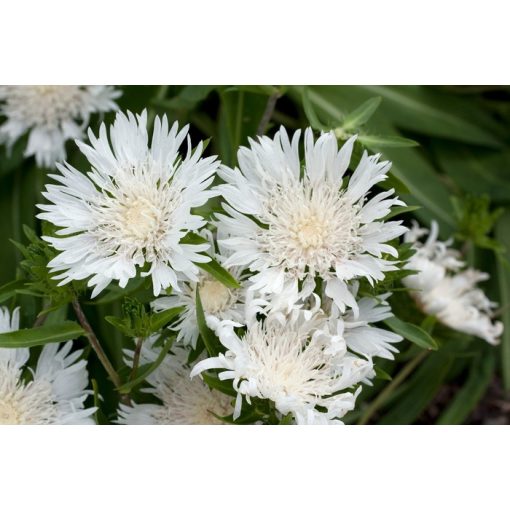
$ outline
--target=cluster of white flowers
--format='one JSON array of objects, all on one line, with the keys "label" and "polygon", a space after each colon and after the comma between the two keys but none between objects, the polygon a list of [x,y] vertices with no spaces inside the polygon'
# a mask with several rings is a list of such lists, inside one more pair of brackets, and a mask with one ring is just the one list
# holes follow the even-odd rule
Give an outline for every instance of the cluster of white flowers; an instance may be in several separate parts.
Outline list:
[{"label": "cluster of white flowers", "polygon": [[22,135],[29,134],[24,156],[35,156],[37,165],[51,167],[57,161],[63,160],[66,156],[65,143],[69,140],[81,139],[91,114],[106,112],[118,109],[115,100],[122,94],[111,86],[45,86],[0,86],[0,114],[7,119],[0,127],[0,142],[6,142],[10,148]]},{"label": "cluster of white flowers", "polygon": [[[135,366],[161,362],[146,378],[145,398],[120,404],[117,422],[125,424],[214,424],[229,415],[238,420],[247,406],[269,401],[274,416],[301,424],[337,424],[354,406],[363,384],[371,384],[376,356],[392,360],[403,337],[373,324],[392,317],[387,294],[373,295],[366,291],[401,267],[396,246],[400,235],[415,243],[416,253],[405,267],[419,272],[403,279],[424,312],[436,315],[445,324],[495,343],[503,325],[491,322],[489,312],[493,304],[473,285],[487,276],[473,270],[460,271],[459,254],[437,240],[437,225],[424,245],[418,240],[426,231],[415,226],[409,233],[400,221],[385,221],[394,206],[403,205],[392,189],[374,194],[371,188],[385,180],[392,164],[364,152],[350,172],[355,136],[339,147],[334,133],[323,133],[315,141],[311,128],[305,131],[302,147],[300,130],[290,138],[282,127],[273,138],[262,136],[238,150],[239,168],[227,168],[214,157],[203,157],[203,143],[192,149],[187,126],[180,130],[175,122],[171,127],[166,117],[156,117],[150,141],[147,113],[137,115],[118,113],[108,133],[103,123],[97,137],[89,130],[89,145],[77,139],[78,147],[91,165],[85,174],[66,163],[56,165],[58,172],[50,176],[57,184],[47,184],[38,217],[58,227],[54,235],[42,238],[60,253],[48,264],[60,285],[87,279],[94,298],[112,283],[124,288],[133,277],[149,277],[153,283],[153,312],[182,307],[179,318],[169,327],[177,342],[163,359],[158,333],[141,343],[139,352],[125,350],[125,364]],[[45,346],[31,382],[22,382],[21,371],[28,358],[27,349],[0,350],[0,421],[49,423],[86,422],[95,409],[83,409],[87,384],[85,363],[69,342],[58,351],[56,345]],[[57,131],[63,139],[81,136],[68,120],[77,116],[85,120],[90,112],[114,107],[115,90],[89,88],[67,91],[66,101],[48,100],[36,120],[29,121],[28,108],[16,110],[14,102],[29,91],[1,90],[11,143],[15,134],[32,129],[38,135],[51,124],[50,139]],[[200,347],[201,311],[217,343],[217,352],[190,365]],[[209,222],[195,210],[219,195],[223,206]],[[220,264],[239,284],[232,285],[211,269],[211,264]],[[79,93],[108,97],[102,105],[78,101]],[[229,396],[205,384],[210,377],[222,384],[231,383]],[[10,322],[5,310],[0,317],[4,329],[17,327],[17,311]],[[49,163],[49,152],[38,153],[30,143],[28,152]],[[13,125],[21,113],[27,117]],[[187,139],[187,151],[180,149]]]},{"label": "cluster of white flowers", "polygon": [[[93,408],[84,408],[84,403],[89,393],[86,389],[88,385],[88,376],[85,360],[81,359],[82,350],[72,351],[72,341],[65,344],[59,349],[57,344],[46,344],[39,356],[35,370],[30,370],[25,367],[29,359],[29,348],[0,348],[0,424],[95,424],[91,416],[97,410]],[[0,308],[0,334],[19,329],[19,309],[15,310],[11,316],[6,308]]]},{"label": "cluster of white flowers", "polygon": [[[221,261],[235,276],[242,278],[241,288],[232,290],[217,282],[208,287],[209,277],[197,285],[209,325],[216,333],[226,352],[200,362],[191,370],[193,376],[210,369],[220,369],[220,380],[232,379],[237,395],[234,418],[240,416],[243,395],[249,403],[253,397],[271,400],[282,417],[290,413],[297,423],[339,423],[343,415],[353,408],[362,383],[374,377],[372,357],[379,356],[392,359],[400,336],[370,324],[392,316],[384,296],[357,299],[358,281],[364,277],[371,283],[385,279],[384,272],[397,269],[397,250],[387,243],[407,230],[398,221],[382,222],[394,205],[402,205],[391,189],[366,199],[372,186],[385,179],[391,165],[365,153],[345,187],[344,177],[348,168],[355,139],[351,138],[340,150],[333,133],[322,134],[315,142],[310,128],[305,135],[303,167],[299,150],[300,131],[290,139],[282,127],[274,138],[263,137],[256,141],[250,140],[251,149],[241,148],[238,154],[239,170],[220,166],[219,175],[225,183],[217,187],[226,214],[218,214],[215,224]],[[196,283],[184,292],[158,299],[155,304],[158,310],[183,305],[187,308],[181,321],[179,336],[192,345],[198,336],[195,303]]]},{"label": "cluster of white flowers", "polygon": [[[489,300],[481,289],[476,287],[477,283],[488,279],[489,275],[472,268],[461,270],[465,265],[459,252],[451,248],[452,241],[442,242],[438,240],[438,224],[432,221],[430,232],[415,222],[412,228],[405,236],[405,241],[414,243],[415,253],[406,265],[407,268],[418,272],[404,278],[403,283],[411,290],[411,294],[424,313],[436,316],[438,320],[453,329],[482,338],[491,344],[497,344],[503,331],[502,322],[492,320],[491,313],[497,304]],[[428,232],[429,234],[425,242],[420,241]]]}]

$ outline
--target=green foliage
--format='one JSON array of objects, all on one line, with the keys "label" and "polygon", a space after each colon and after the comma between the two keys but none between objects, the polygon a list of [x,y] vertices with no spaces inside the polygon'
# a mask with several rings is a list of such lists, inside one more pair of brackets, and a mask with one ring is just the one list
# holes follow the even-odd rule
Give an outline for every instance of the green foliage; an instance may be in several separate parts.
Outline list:
[{"label": "green foliage", "polygon": [[74,339],[84,334],[84,330],[76,322],[70,321],[66,321],[55,325],[46,325],[30,329],[21,329],[17,331],[8,332],[0,334],[0,347],[7,348],[33,347],[48,344],[46,343],[62,342]]},{"label": "green foliage", "polygon": [[71,302],[74,297],[76,291],[80,286],[75,283],[63,286],[59,286],[54,274],[49,271],[48,264],[58,253],[35,234],[33,230],[26,226],[23,229],[29,243],[25,245],[15,241],[12,242],[25,258],[19,263],[25,278],[25,284],[23,288],[18,288],[16,292],[34,296],[47,298],[53,307],[57,307]]},{"label": "green foliage", "polygon": [[208,353],[212,357],[217,356],[223,349],[221,344],[216,336],[212,330],[207,326],[198,286],[197,285],[196,296],[196,309],[197,321],[199,329],[201,339]]},{"label": "green foliage", "polygon": [[[141,366],[130,380],[117,388],[117,391],[123,394],[128,394],[135,388],[144,382],[150,374],[154,372],[162,363],[175,341],[176,335],[171,335],[162,346],[162,347],[155,361],[151,363]],[[164,339],[166,335],[162,335],[160,339]]]},{"label": "green foliage", "polygon": [[159,331],[167,325],[183,311],[183,307],[178,307],[162,311],[158,313],[154,313],[147,310],[145,305],[136,299],[126,296],[122,306],[122,317],[106,316],[105,320],[111,324],[129,338],[138,337],[145,338]]},{"label": "green foliage", "polygon": [[433,350],[438,350],[438,343],[433,339],[428,332],[416,325],[402,321],[396,317],[391,318],[387,319],[384,322],[390,329],[396,333],[401,335],[408,340],[424,349]]},{"label": "green foliage", "polygon": [[461,199],[457,197],[452,197],[452,200],[458,224],[458,230],[456,234],[456,238],[462,241],[468,241],[473,243],[477,246],[495,251],[501,251],[503,247],[500,242],[488,236],[493,230],[496,223],[505,210],[501,208],[490,211],[490,198],[487,194],[480,196],[467,195]]}]

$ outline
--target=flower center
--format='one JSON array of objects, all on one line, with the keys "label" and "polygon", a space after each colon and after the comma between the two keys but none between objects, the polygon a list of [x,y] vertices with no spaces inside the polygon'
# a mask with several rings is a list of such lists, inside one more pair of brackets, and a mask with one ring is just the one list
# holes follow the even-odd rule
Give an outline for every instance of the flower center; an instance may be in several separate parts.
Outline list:
[{"label": "flower center", "polygon": [[313,214],[311,216],[298,223],[295,231],[296,238],[303,248],[306,249],[310,248],[317,249],[321,247],[325,244],[327,233],[327,226],[323,220],[321,220]]},{"label": "flower center", "polygon": [[125,233],[137,241],[146,242],[151,235],[159,228],[159,217],[158,210],[146,199],[142,197],[138,197],[126,205],[123,212],[124,228]]},{"label": "flower center", "polygon": [[217,280],[205,279],[199,286],[200,297],[204,311],[209,314],[216,314],[223,311],[229,307],[232,299],[232,293],[227,287]]},{"label": "flower center", "polygon": [[7,101],[9,108],[16,112],[18,118],[22,121],[31,125],[55,128],[63,121],[79,117],[83,98],[83,91],[77,86],[58,86],[47,85],[43,86],[24,86],[12,87]]},{"label": "flower center", "polygon": [[360,224],[358,213],[360,208],[359,204],[353,204],[338,191],[325,183],[312,186],[309,182],[305,181],[276,187],[266,201],[261,220],[269,227],[260,231],[258,238],[261,251],[265,253],[269,266],[281,266],[301,279],[308,273],[326,276],[336,264],[346,260],[361,251],[362,243],[358,231]]},{"label": "flower center", "polygon": [[19,424],[21,423],[20,418],[20,414],[16,407],[10,402],[6,401],[0,403],[0,425],[8,425]]}]

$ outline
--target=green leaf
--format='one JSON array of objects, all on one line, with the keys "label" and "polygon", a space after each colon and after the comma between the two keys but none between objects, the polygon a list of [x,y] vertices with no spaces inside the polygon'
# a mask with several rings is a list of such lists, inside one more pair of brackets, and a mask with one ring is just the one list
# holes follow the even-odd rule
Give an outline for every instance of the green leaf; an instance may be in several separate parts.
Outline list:
[{"label": "green leaf", "polygon": [[392,379],[391,375],[379,367],[375,366],[374,369],[375,371],[375,375],[377,379],[385,380],[387,381],[391,381]]},{"label": "green leaf", "polygon": [[206,349],[209,355],[213,357],[217,356],[221,351],[221,345],[219,341],[213,331],[207,326],[202,304],[200,297],[199,289],[197,285],[196,294],[196,307],[197,321],[200,335],[204,343]]},{"label": "green leaf", "polygon": [[267,104],[267,97],[262,94],[240,91],[232,91],[228,92],[224,90],[220,95],[221,102],[219,119],[216,123],[216,132],[213,138],[214,145],[213,149],[214,153],[218,154],[223,163],[232,167],[236,166],[237,158],[237,153],[240,146],[246,146],[248,141],[248,137],[252,137],[256,134],[259,123]]},{"label": "green leaf", "polygon": [[377,423],[382,424],[410,424],[414,422],[424,410],[440,389],[449,372],[454,357],[444,355],[439,351],[430,355],[428,359],[419,367],[399,396],[393,400],[389,412]]},{"label": "green leaf", "polygon": [[342,124],[343,130],[347,131],[351,131],[355,129],[360,126],[364,125],[370,118],[378,108],[381,102],[381,97],[374,97],[366,101],[360,106],[350,113],[346,115]]},{"label": "green leaf", "polygon": [[321,123],[309,98],[309,92],[307,87],[303,87],[302,96],[302,103],[305,114],[311,127],[316,130],[321,131],[330,131],[325,125]]},{"label": "green leaf", "polygon": [[472,363],[467,381],[457,393],[444,412],[442,413],[437,422],[439,424],[462,424],[476,406],[485,393],[493,377],[495,366],[495,354],[492,346],[485,346]]},{"label": "green leaf", "polygon": [[225,269],[216,261],[212,258],[210,262],[204,263],[197,263],[196,265],[203,269],[224,285],[229,288],[239,288],[240,286],[239,282]]},{"label": "green leaf", "polygon": [[181,240],[181,244],[186,244],[195,245],[206,244],[210,245],[210,241],[207,239],[193,232],[188,232]]},{"label": "green leaf", "polygon": [[502,313],[502,320],[504,325],[504,329],[501,341],[501,358],[502,367],[503,385],[506,391],[510,391],[510,271],[508,265],[510,261],[510,211],[506,211],[500,219],[496,227],[496,237],[506,249],[506,255],[497,259],[497,273],[499,278],[500,302]]},{"label": "green leaf", "polygon": [[431,147],[432,152],[438,162],[440,167],[462,192],[480,195],[484,193],[489,195],[492,201],[507,201],[510,196],[510,154],[509,150],[497,151],[467,146],[466,144],[432,140]]},{"label": "green leaf", "polygon": [[182,90],[175,96],[169,99],[153,99],[152,103],[156,106],[169,110],[190,110],[197,106],[197,104],[204,100],[215,89],[219,87],[215,85],[194,85],[190,86],[184,86]]},{"label": "green leaf", "polygon": [[386,221],[399,215],[402,214],[415,211],[421,209],[421,207],[419,206],[399,206],[392,208],[392,209],[384,219],[384,221]]},{"label": "green leaf", "polygon": [[396,317],[392,317],[383,321],[391,330],[407,339],[413,343],[424,349],[437,350],[438,346],[437,342],[425,331],[417,325],[402,321]]},{"label": "green leaf", "polygon": [[367,147],[376,152],[379,150],[383,150],[387,148],[396,148],[415,147],[419,145],[416,141],[406,138],[398,136],[387,136],[363,134],[358,135],[358,141]]},{"label": "green leaf", "polygon": [[125,318],[119,318],[115,316],[106,316],[105,319],[106,321],[120,331],[125,335],[129,337],[135,337],[136,334],[133,328],[129,326]]},{"label": "green leaf", "polygon": [[211,388],[225,394],[233,397],[237,397],[237,393],[234,389],[232,385],[232,380],[226,380],[222,381],[217,377],[213,375],[203,372],[202,377],[205,383]]},{"label": "green leaf", "polygon": [[452,95],[439,93],[430,87],[416,86],[365,86],[357,87],[359,92],[369,95],[377,94],[383,97],[384,101],[380,109],[380,113],[389,117],[394,122],[401,127],[428,135],[453,139],[477,145],[484,145],[492,147],[500,147],[499,141],[476,122],[469,121],[464,112],[470,107],[465,100],[458,109]]},{"label": "green leaf", "polygon": [[256,94],[261,94],[266,96],[270,96],[274,94],[282,94],[285,92],[284,87],[280,86],[278,87],[271,85],[236,85],[227,88],[224,92],[239,91],[248,92]]},{"label": "green leaf", "polygon": [[26,280],[15,280],[0,287],[0,304],[15,296],[18,290],[23,288],[26,283]]},{"label": "green leaf", "polygon": [[71,321],[66,321],[57,325],[46,325],[36,328],[19,330],[0,334],[0,347],[5,348],[10,348],[31,347],[43,345],[50,343],[67,341],[77,338],[85,333],[78,323]]},{"label": "green leaf", "polygon": [[167,341],[161,350],[158,356],[154,362],[149,364],[144,365],[137,370],[136,377],[132,380],[122,385],[117,388],[119,392],[124,394],[130,392],[134,388],[143,382],[150,374],[156,370],[163,361],[166,355],[171,348],[174,342],[176,337],[172,335]]},{"label": "green leaf", "polygon": [[150,320],[150,324],[151,332],[154,333],[158,331],[164,327],[183,311],[186,308],[182,306],[173,308],[157,313],[151,315]]}]

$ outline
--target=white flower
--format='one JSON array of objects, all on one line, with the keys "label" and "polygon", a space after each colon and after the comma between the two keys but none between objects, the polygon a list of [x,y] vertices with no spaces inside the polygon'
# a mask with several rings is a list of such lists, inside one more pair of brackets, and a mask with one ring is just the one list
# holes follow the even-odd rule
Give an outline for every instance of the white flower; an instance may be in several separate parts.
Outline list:
[{"label": "white flower", "polygon": [[[29,357],[29,349],[25,348],[9,349],[0,347],[0,424],[93,424],[94,422],[90,416],[95,412],[95,408],[83,409],[87,394],[88,377],[85,360],[76,361],[82,356],[82,351],[71,352],[72,342],[65,343],[58,351],[58,344],[49,344],[45,345],[38,359],[35,371],[25,367]],[[19,325],[19,309],[14,311],[11,319],[7,308],[0,308],[0,332],[17,330]]]},{"label": "white flower", "polygon": [[[185,367],[186,361],[186,351],[180,348],[175,348],[175,354],[167,354],[159,367],[147,377],[147,381],[152,387],[144,390],[160,399],[161,404],[144,404],[120,405],[118,422],[122,424],[134,425],[143,424],[179,424],[183,425],[204,424],[224,424],[213,415],[223,416],[231,415],[233,410],[231,403],[232,398],[210,388],[200,379],[190,379],[190,370]],[[160,351],[154,345],[157,335],[144,341],[141,352],[141,364],[154,363]],[[128,363],[132,363],[133,351],[126,351]]]},{"label": "white flower", "polygon": [[365,151],[347,186],[343,186],[343,178],[349,164],[355,137],[348,140],[339,151],[334,133],[322,134],[315,143],[311,129],[306,130],[304,139],[305,155],[303,170],[300,163],[299,146],[300,131],[296,132],[291,142],[283,126],[273,139],[262,137],[256,142],[250,139],[250,148],[241,148],[238,153],[239,169],[220,168],[219,174],[226,183],[217,187],[225,200],[224,209],[229,215],[218,215],[222,237],[231,237],[220,242],[234,253],[226,260],[226,265],[246,265],[254,274],[250,279],[253,283],[252,288],[266,294],[288,296],[289,308],[298,298],[307,296],[298,292],[298,281],[310,295],[315,286],[314,278],[318,276],[326,281],[326,294],[334,299],[340,310],[344,311],[346,304],[356,310],[356,302],[345,282],[364,276],[371,282],[384,279],[384,272],[396,269],[395,262],[382,257],[387,254],[397,258],[396,248],[384,243],[397,237],[407,230],[399,221],[381,222],[394,205],[403,203],[393,196],[394,190],[379,193],[366,202],[367,195],[372,186],[384,180],[391,166],[390,162],[379,162],[379,155],[369,157]]},{"label": "white flower", "polygon": [[424,313],[436,316],[439,321],[451,328],[484,339],[491,344],[497,344],[503,331],[503,325],[500,321],[492,322],[491,309],[498,306],[486,297],[482,290],[476,287],[477,283],[488,279],[489,275],[471,268],[459,271],[465,265],[459,252],[449,247],[453,241],[442,242],[438,240],[438,226],[436,222],[432,222],[430,234],[424,244],[420,240],[429,230],[421,228],[415,223],[411,231],[405,235],[406,242],[413,242],[416,251],[404,268],[419,272],[404,278],[403,283],[411,290],[411,294]]},{"label": "white flower", "polygon": [[61,279],[60,285],[91,277],[87,285],[94,287],[93,298],[115,279],[122,288],[137,274],[137,266],[149,268],[141,276],[152,276],[154,296],[170,286],[178,289],[179,280],[198,280],[198,267],[193,263],[208,262],[210,258],[199,253],[208,248],[207,244],[186,244],[182,239],[187,233],[201,228],[207,222],[200,216],[191,213],[191,209],[203,205],[215,192],[207,189],[213,179],[218,164],[215,157],[201,158],[203,147],[202,141],[192,153],[189,138],[187,156],[182,158],[178,151],[187,134],[188,126],[178,132],[177,122],[170,129],[165,115],[162,120],[156,117],[150,149],[147,128],[147,115],[145,111],[139,116],[119,114],[110,130],[111,149],[105,125],[101,126],[98,139],[89,129],[90,146],[77,141],[79,147],[93,167],[86,176],[68,164],[57,166],[61,174],[51,176],[62,185],[47,185],[44,195],[50,203],[37,206],[45,212],[37,216],[62,228],[56,232],[60,237],[44,237],[53,247],[62,252],[48,264],[55,271],[64,271],[54,278]]},{"label": "white flower", "polygon": [[5,123],[0,126],[0,141],[4,141],[11,147],[23,134],[28,133],[28,140],[25,152],[26,157],[35,155],[37,165],[51,167],[57,161],[65,159],[66,155],[65,144],[67,140],[82,138],[85,129],[88,125],[91,114],[116,110],[117,106],[114,100],[122,93],[110,86],[46,86],[0,86],[0,114],[6,117]]},{"label": "white flower", "polygon": [[[200,271],[198,282],[183,282],[181,292],[176,292],[172,295],[158,298],[151,304],[154,311],[158,312],[182,306],[184,309],[177,323],[171,329],[178,332],[177,341],[195,348],[199,334],[196,305],[196,291],[198,286],[201,302],[206,320],[210,321],[211,316],[223,320],[231,320],[242,323],[244,315],[244,303],[246,292],[246,288],[229,288],[204,271]],[[238,271],[232,271],[233,277],[239,278]]]},{"label": "white flower", "polygon": [[[236,267],[231,270],[231,274],[240,284],[240,288],[229,288],[205,271],[201,269],[197,282],[184,282],[181,287],[181,291],[172,290],[172,295],[161,297],[155,300],[152,304],[154,311],[159,312],[178,307],[185,307],[179,319],[170,329],[178,332],[177,341],[195,348],[199,334],[199,329],[197,320],[196,297],[196,292],[198,288],[205,318],[209,325],[213,329],[216,320],[231,320],[235,322],[244,322],[247,291],[247,282],[241,274],[242,268]],[[210,242],[210,247],[205,253],[214,258],[214,239],[211,231],[203,230],[199,234]],[[257,306],[257,312],[262,304],[268,304],[261,299],[257,300],[249,299],[250,305]],[[215,255],[218,262],[223,262],[225,258],[220,249],[220,253]]]},{"label": "white flower", "polygon": [[[340,349],[341,338],[332,339],[336,334],[322,314],[310,317],[301,310],[293,310],[287,317],[285,321],[281,321],[279,315],[269,315],[264,322],[249,321],[245,335],[240,338],[233,328],[241,326],[228,320],[218,324],[216,333],[227,352],[200,362],[191,371],[192,377],[208,369],[220,369],[219,378],[223,380],[233,379],[233,387],[238,393],[234,418],[240,415],[243,394],[249,403],[251,397],[273,400],[277,410],[285,415],[291,412],[298,424],[313,423],[340,423],[339,419],[348,411],[353,409],[356,397],[360,390],[346,391],[372,374],[372,362],[347,353],[345,342]],[[331,344],[336,344],[335,353],[331,352]]]},{"label": "white flower", "polygon": [[[340,319],[337,323],[342,326],[341,334],[348,348],[354,352],[370,358],[377,357],[394,360],[394,353],[400,352],[393,344],[402,341],[403,337],[390,331],[375,326],[371,324],[384,320],[393,316],[391,308],[385,300],[391,295],[387,293],[376,297],[364,297],[358,300],[359,314],[355,315],[351,309],[342,314],[332,301],[325,307],[330,309],[330,320]],[[355,289],[352,294],[356,295],[357,291]]]}]

